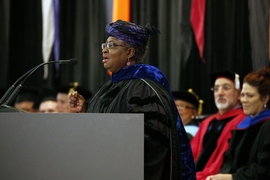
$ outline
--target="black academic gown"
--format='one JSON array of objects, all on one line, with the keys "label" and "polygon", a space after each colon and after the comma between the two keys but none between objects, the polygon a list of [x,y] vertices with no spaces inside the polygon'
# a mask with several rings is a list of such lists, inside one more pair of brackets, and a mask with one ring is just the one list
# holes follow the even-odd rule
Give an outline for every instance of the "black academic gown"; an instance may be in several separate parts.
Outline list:
[{"label": "black academic gown", "polygon": [[254,179],[263,180],[270,179],[270,117],[267,118],[262,120],[255,124],[250,127],[241,129],[241,128],[236,129],[233,133],[232,139],[230,141],[230,145],[228,150],[225,154],[224,161],[223,165],[219,173],[228,173],[232,174],[233,180],[256,180]]},{"label": "black academic gown", "polygon": [[[181,179],[181,173],[179,147],[177,142],[178,140],[176,129],[174,122],[170,121],[162,105],[154,91],[141,80],[137,79],[127,80],[116,83],[108,82],[101,88],[91,101],[88,107],[88,112],[97,113],[144,113],[145,119],[144,151],[144,179],[169,179],[169,173],[170,165],[169,167],[170,147],[170,130],[172,127],[172,131],[174,142],[173,148],[174,150],[174,163],[175,168],[174,175],[175,179]],[[169,97],[164,89],[153,82],[153,85],[157,92],[162,96],[162,100],[168,111],[171,111],[172,107]]]}]

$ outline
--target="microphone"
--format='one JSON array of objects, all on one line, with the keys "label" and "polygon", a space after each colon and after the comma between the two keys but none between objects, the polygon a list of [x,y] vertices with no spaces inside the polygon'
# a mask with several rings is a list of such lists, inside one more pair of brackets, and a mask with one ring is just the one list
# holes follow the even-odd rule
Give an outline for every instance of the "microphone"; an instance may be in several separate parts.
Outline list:
[{"label": "microphone", "polygon": [[46,62],[38,65],[34,67],[21,76],[13,85],[9,87],[9,88],[6,92],[2,97],[0,100],[0,105],[9,105],[19,92],[21,90],[22,86],[22,85],[26,79],[38,69],[43,66],[47,64],[63,64],[74,65],[78,63],[78,60],[75,58],[73,58],[68,60],[50,61]]},{"label": "microphone", "polygon": [[[59,64],[67,64],[74,65],[78,63],[78,60],[75,58],[71,58],[73,59],[65,60],[59,60]],[[54,61],[53,60],[53,62],[54,62]]]}]

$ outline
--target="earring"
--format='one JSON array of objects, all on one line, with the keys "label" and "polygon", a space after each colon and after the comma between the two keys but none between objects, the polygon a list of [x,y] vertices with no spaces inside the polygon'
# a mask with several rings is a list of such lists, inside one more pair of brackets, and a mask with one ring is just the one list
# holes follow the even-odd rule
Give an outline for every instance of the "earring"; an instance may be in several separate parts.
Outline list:
[{"label": "earring", "polygon": [[267,108],[267,105],[265,103],[263,107],[266,108]]},{"label": "earring", "polygon": [[128,60],[126,64],[128,67],[130,64],[129,58],[128,57]]}]

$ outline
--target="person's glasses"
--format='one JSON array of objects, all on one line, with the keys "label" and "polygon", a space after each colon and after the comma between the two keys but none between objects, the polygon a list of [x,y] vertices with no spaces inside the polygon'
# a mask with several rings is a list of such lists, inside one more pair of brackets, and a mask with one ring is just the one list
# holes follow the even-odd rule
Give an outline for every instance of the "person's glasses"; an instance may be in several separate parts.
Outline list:
[{"label": "person's glasses", "polygon": [[113,48],[119,46],[124,46],[122,45],[118,45],[112,42],[107,42],[109,43],[103,43],[101,44],[101,48],[102,50],[107,47],[108,49]]},{"label": "person's glasses", "polygon": [[187,104],[180,104],[176,105],[178,107],[176,108],[187,109],[196,109],[194,107],[186,105]]},{"label": "person's glasses", "polygon": [[224,91],[227,91],[231,89],[233,87],[229,86],[231,85],[225,84],[221,86],[218,85],[211,88],[212,91],[217,92],[218,92],[221,87]]}]

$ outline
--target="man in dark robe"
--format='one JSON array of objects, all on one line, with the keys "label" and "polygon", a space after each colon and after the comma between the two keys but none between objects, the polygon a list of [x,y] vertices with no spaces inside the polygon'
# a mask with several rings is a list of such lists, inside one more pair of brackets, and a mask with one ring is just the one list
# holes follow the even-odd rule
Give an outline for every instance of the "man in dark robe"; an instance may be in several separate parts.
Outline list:
[{"label": "man in dark robe", "polygon": [[232,135],[231,131],[245,118],[245,116],[241,107],[240,101],[241,84],[239,75],[233,72],[229,71],[225,71],[221,72],[212,73],[210,76],[214,86],[212,89],[214,93],[215,102],[218,109],[218,112],[202,121],[200,125],[197,133],[191,141],[191,145],[196,166],[197,175],[197,179],[204,179],[209,175],[218,173],[222,164],[223,160],[223,156],[229,145],[228,141]]}]

